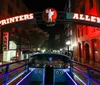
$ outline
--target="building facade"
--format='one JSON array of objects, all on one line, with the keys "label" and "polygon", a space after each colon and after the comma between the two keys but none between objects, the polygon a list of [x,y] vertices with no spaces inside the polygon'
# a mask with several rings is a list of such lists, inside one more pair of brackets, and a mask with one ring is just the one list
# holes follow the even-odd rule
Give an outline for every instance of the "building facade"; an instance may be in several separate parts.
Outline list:
[{"label": "building facade", "polygon": [[[18,27],[13,25],[11,26],[6,25],[8,26],[4,26],[2,27],[1,25],[0,32],[0,61],[6,61],[8,62],[12,60],[10,59],[16,58],[16,59],[20,57],[21,54],[20,43],[17,42],[20,42],[19,34],[20,34],[23,27]],[[23,14],[29,13],[28,9],[27,8],[23,2],[22,0],[1,0],[0,3],[1,4],[0,7],[1,5],[0,10],[0,20],[11,17]]]},{"label": "building facade", "polygon": [[[83,25],[76,25],[76,32],[75,30],[76,34],[77,48],[77,57],[76,57],[78,61],[85,64],[89,64],[94,66],[100,68],[100,28],[96,27],[89,26]],[[100,0],[75,0],[76,4],[75,2],[75,7],[73,7],[77,9],[74,9],[75,14],[76,13],[85,14],[92,15],[100,17],[100,7],[99,3],[100,5]]]},{"label": "building facade", "polygon": [[[65,29],[64,27],[66,39],[65,42],[66,45],[65,48],[67,55],[71,55],[70,56],[72,59],[74,58],[76,61],[77,59],[77,54],[78,56],[77,51],[77,42],[76,29],[76,25],[74,24],[67,24],[69,23],[65,24]],[[69,12],[74,12],[75,11],[74,7],[75,9],[75,3],[71,3],[74,1],[72,0],[67,0],[66,3],[65,9],[66,13]],[[67,44],[69,41],[70,44],[69,45]],[[68,53],[69,50],[69,54]]]}]

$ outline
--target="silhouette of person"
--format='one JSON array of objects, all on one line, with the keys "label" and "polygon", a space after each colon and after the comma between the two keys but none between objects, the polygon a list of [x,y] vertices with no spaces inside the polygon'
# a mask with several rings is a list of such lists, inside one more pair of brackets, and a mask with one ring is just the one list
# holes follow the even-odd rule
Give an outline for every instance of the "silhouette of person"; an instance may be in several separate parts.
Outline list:
[{"label": "silhouette of person", "polygon": [[48,13],[48,21],[52,21],[52,17],[54,13],[54,12],[50,10],[52,9],[49,9],[45,11],[47,12],[45,13]]}]

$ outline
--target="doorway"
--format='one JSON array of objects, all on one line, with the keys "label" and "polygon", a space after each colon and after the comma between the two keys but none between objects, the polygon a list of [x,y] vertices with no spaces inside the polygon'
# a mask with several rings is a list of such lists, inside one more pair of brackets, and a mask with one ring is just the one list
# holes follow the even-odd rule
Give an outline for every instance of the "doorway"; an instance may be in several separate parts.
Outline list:
[{"label": "doorway", "polygon": [[81,62],[82,55],[81,48],[81,43],[79,43],[79,62]]},{"label": "doorway", "polygon": [[85,48],[86,56],[86,62],[89,63],[90,59],[89,47],[89,45],[87,44],[85,44]]}]

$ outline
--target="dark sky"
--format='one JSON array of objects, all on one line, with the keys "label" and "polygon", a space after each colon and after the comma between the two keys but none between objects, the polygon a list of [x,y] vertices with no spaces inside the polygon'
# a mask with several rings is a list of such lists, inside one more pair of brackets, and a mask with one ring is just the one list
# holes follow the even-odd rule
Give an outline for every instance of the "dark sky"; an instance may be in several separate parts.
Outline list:
[{"label": "dark sky", "polygon": [[66,0],[23,0],[24,2],[31,12],[41,12],[45,9],[49,7],[51,7],[57,10],[58,11],[63,11],[65,6]]},{"label": "dark sky", "polygon": [[[64,11],[66,0],[23,0],[25,4],[29,10],[31,12],[35,13],[39,12],[43,12],[46,8],[51,7],[55,9],[57,11]],[[58,33],[63,30],[64,26],[64,24],[54,24],[56,25],[52,27],[48,27],[44,24],[38,24],[39,27],[45,31],[46,31],[50,33],[54,34]],[[40,16],[41,16],[41,15],[40,14]]]}]

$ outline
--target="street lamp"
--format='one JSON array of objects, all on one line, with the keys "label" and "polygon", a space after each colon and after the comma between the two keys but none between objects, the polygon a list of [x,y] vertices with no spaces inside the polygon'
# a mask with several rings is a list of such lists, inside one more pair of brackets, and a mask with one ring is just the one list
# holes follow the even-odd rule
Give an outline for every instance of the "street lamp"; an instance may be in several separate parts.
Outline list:
[{"label": "street lamp", "polygon": [[69,41],[66,42],[68,53],[68,57],[69,55],[69,45],[72,43]]}]

